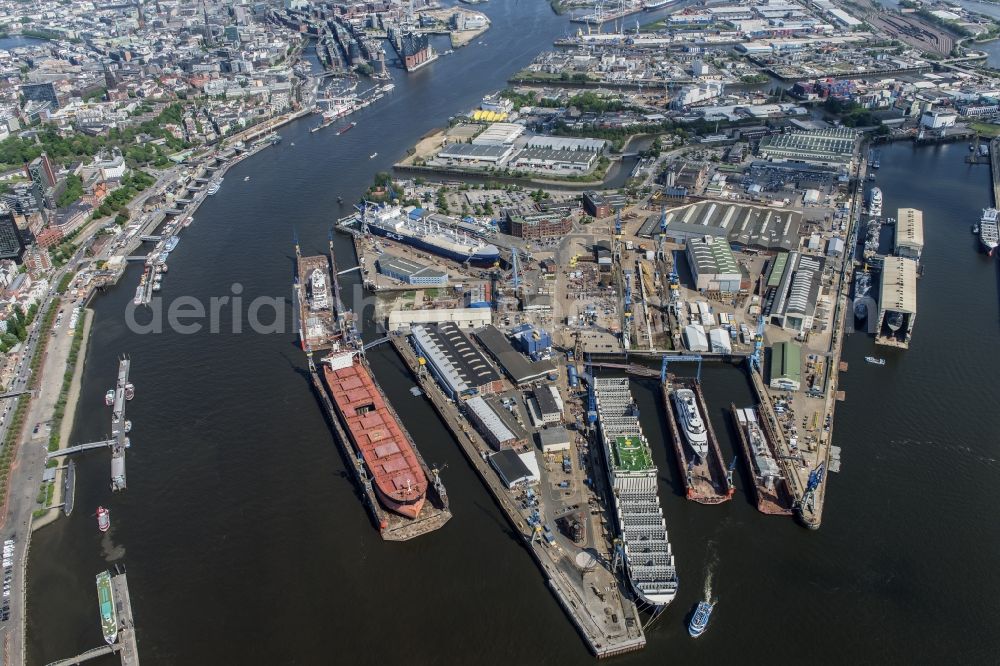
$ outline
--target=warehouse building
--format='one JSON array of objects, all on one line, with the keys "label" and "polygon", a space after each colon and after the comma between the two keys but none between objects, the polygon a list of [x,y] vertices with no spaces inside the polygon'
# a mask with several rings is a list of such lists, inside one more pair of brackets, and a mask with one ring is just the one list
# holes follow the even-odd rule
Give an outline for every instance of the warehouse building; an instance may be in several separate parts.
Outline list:
[{"label": "warehouse building", "polygon": [[775,260],[768,278],[764,304],[764,311],[771,324],[800,333],[807,333],[813,326],[825,261],[823,258],[792,252],[781,257],[783,261]]},{"label": "warehouse building", "polygon": [[596,166],[599,154],[591,151],[563,150],[540,148],[526,148],[517,153],[509,166],[514,168],[534,171],[563,172],[588,172]]},{"label": "warehouse building", "polygon": [[708,352],[709,348],[708,339],[704,327],[699,324],[689,324],[683,328],[683,336],[685,347],[691,351]]},{"label": "warehouse building", "polygon": [[418,263],[409,259],[386,253],[382,253],[376,261],[376,267],[381,274],[404,283],[412,285],[447,286],[449,278],[448,273],[437,268]]},{"label": "warehouse building", "polygon": [[480,344],[489,353],[515,385],[524,385],[543,378],[556,371],[555,363],[547,360],[531,361],[522,354],[515,350],[504,334],[491,324],[473,332]]},{"label": "warehouse building", "polygon": [[491,322],[491,313],[489,308],[471,306],[464,308],[447,308],[412,310],[397,310],[391,311],[388,317],[388,330],[396,332],[400,331],[407,332],[414,324],[429,324],[450,323],[463,329],[468,330],[480,327]]},{"label": "warehouse building", "polygon": [[701,239],[690,239],[687,243],[687,258],[692,271],[696,287],[700,291],[720,292],[729,294],[740,292],[744,279],[744,273],[737,261],[727,241],[723,238],[707,236]]},{"label": "warehouse building", "polygon": [[538,431],[538,443],[543,453],[548,454],[568,451],[571,449],[572,439],[568,430],[562,426],[552,426]]},{"label": "warehouse building", "polygon": [[504,449],[489,456],[489,462],[497,472],[501,479],[508,489],[512,489],[520,485],[529,485],[540,481],[540,470],[532,452],[519,454],[510,449]]},{"label": "warehouse building", "polygon": [[921,210],[912,208],[899,208],[897,212],[897,218],[895,230],[895,254],[900,257],[910,258],[919,261],[924,246],[923,215]]},{"label": "warehouse building", "polygon": [[436,324],[418,324],[411,327],[411,336],[416,350],[426,361],[426,365],[452,401],[478,394],[492,394],[503,390],[503,379],[485,356],[455,324],[451,323]]},{"label": "warehouse building", "polygon": [[482,132],[472,140],[472,145],[491,146],[503,146],[513,144],[517,138],[521,136],[526,128],[522,125],[513,123],[496,122],[491,124]]},{"label": "warehouse building", "polygon": [[451,165],[479,166],[504,164],[513,153],[513,147],[509,145],[480,145],[460,143],[454,143],[443,148],[436,156],[435,161]]},{"label": "warehouse building", "polygon": [[891,256],[884,258],[880,284],[879,301],[879,311],[875,342],[883,345],[908,348],[917,311],[916,295],[917,281],[917,264],[913,259]]},{"label": "warehouse building", "polygon": [[781,342],[773,345],[771,349],[770,362],[768,377],[769,386],[774,389],[792,391],[798,391],[801,386],[801,346],[794,342]]},{"label": "warehouse building", "polygon": [[527,435],[519,425],[502,406],[498,407],[493,401],[489,401],[478,395],[462,402],[462,410],[491,447],[498,451],[502,449],[521,448],[527,444]]},{"label": "warehouse building", "polygon": [[811,131],[805,130],[794,130],[785,133],[766,136],[760,140],[759,151],[761,156],[773,161],[812,164],[829,168],[848,168],[853,161],[857,146],[859,134],[856,130],[849,128],[831,128]]},{"label": "warehouse building", "polygon": [[575,151],[588,151],[596,153],[603,152],[607,142],[601,139],[546,136],[539,135],[528,138],[525,144],[527,148],[534,148],[554,150]]},{"label": "warehouse building", "polygon": [[[735,248],[769,252],[796,250],[800,244],[800,231],[802,224],[802,213],[798,211],[706,200],[677,207],[666,211],[666,239],[682,244],[693,238],[704,239],[707,235],[722,238]],[[660,215],[652,215],[639,227],[638,235],[651,238],[660,233]]]},{"label": "warehouse building", "polygon": [[547,385],[533,388],[528,403],[532,417],[538,427],[561,422],[563,413],[563,403],[556,386]]},{"label": "warehouse building", "polygon": [[723,354],[732,354],[732,348],[730,335],[727,329],[721,328],[716,328],[709,331],[709,344],[712,353]]}]

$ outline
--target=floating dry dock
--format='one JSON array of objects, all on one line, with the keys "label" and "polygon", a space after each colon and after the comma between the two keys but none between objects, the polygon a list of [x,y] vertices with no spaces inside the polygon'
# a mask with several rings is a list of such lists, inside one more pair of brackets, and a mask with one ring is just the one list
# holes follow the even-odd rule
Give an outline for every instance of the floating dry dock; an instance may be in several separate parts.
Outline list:
[{"label": "floating dry dock", "polygon": [[[704,504],[717,504],[729,500],[735,492],[731,473],[725,466],[718,440],[708,417],[709,412],[698,380],[681,378],[669,375],[662,386],[663,405],[675,451],[680,473],[685,485],[687,499]],[[676,406],[673,399],[675,391],[682,388],[693,391],[707,431],[708,447],[708,454],[704,459],[694,454],[686,447],[684,437],[678,425]]]}]

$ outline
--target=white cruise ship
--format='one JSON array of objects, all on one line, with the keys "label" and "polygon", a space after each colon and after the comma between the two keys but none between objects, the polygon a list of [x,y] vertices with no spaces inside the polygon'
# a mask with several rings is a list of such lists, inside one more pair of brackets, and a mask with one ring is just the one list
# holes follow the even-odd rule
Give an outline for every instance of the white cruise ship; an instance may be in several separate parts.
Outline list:
[{"label": "white cruise ship", "polygon": [[979,226],[979,235],[981,243],[987,253],[991,256],[1000,242],[1000,230],[998,230],[998,211],[994,208],[988,208],[983,210],[983,214]]},{"label": "white cruise ship", "polygon": [[689,389],[679,389],[674,392],[673,397],[680,421],[681,428],[688,445],[700,459],[705,460],[708,454],[708,442],[706,426],[697,405],[694,392]]},{"label": "white cruise ship", "polygon": [[596,378],[592,385],[620,538],[620,550],[617,555],[623,558],[633,590],[643,602],[655,607],[664,607],[675,598],[678,588],[678,579],[673,555],[657,491],[658,469],[653,461],[650,447],[640,427],[637,410],[626,378]]}]

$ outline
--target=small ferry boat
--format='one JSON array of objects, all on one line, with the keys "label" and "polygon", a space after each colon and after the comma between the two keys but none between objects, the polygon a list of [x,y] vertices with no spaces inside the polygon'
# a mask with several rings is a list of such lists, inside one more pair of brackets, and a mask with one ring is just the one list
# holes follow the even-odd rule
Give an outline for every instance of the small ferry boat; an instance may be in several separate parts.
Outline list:
[{"label": "small ferry boat", "polygon": [[102,532],[107,532],[110,527],[110,512],[102,506],[99,506],[96,513],[99,530]]},{"label": "small ferry boat", "polygon": [[108,390],[105,395],[105,402],[107,406],[113,405],[115,396],[115,390]]},{"label": "small ferry boat", "polygon": [[715,604],[706,601],[699,602],[689,623],[688,629],[690,637],[697,637],[703,634],[707,628]]},{"label": "small ferry boat", "polygon": [[865,358],[866,362],[873,364],[882,366],[886,363],[884,358],[877,357],[871,356],[866,356]]}]

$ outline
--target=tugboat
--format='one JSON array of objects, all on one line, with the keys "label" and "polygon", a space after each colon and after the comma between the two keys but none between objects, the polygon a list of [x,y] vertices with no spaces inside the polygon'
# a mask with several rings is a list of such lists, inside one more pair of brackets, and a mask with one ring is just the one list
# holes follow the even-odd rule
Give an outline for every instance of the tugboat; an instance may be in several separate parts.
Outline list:
[{"label": "tugboat", "polygon": [[715,604],[707,601],[699,602],[689,623],[688,629],[690,637],[697,637],[703,634],[707,628],[708,623]]},{"label": "tugboat", "polygon": [[110,512],[102,506],[99,506],[96,513],[99,530],[102,532],[107,532],[110,527]]},{"label": "tugboat", "polygon": [[124,389],[125,399],[128,400],[132,400],[134,396],[134,385],[130,382],[126,384]]},{"label": "tugboat", "polygon": [[114,402],[115,395],[115,391],[113,389],[107,391],[105,397],[105,402],[107,406],[112,406]]}]

